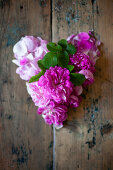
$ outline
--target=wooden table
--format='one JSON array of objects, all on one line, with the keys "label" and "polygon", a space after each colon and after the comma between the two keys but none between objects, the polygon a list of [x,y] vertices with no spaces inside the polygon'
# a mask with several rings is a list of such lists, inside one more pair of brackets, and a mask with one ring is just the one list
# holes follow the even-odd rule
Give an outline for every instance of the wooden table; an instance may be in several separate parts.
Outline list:
[{"label": "wooden table", "polygon": [[[1,103],[0,108],[0,170],[55,170],[113,170],[113,1],[111,0],[40,0],[0,0],[0,99]],[[87,31],[89,30],[94,30],[96,36],[102,41],[101,52],[101,56],[96,65],[95,83],[86,89],[84,93],[84,98],[79,108],[75,110],[70,110],[68,114],[68,119],[63,128],[59,131],[45,124],[42,118],[36,114],[36,108],[26,90],[25,80],[23,82],[15,72],[16,67],[12,62],[13,56],[12,47],[22,36],[27,35],[41,36],[44,39],[51,40],[55,42],[62,38],[67,38],[68,35],[81,31]]]}]

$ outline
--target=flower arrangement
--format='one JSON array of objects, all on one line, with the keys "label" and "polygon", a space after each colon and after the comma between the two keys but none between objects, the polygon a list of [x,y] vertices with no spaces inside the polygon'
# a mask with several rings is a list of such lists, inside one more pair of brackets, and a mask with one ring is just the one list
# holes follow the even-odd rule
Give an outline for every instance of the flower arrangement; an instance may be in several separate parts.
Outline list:
[{"label": "flower arrangement", "polygon": [[46,123],[50,125],[54,124],[57,129],[63,127],[63,123],[67,118],[67,112],[69,107],[75,108],[79,106],[82,99],[81,95],[85,87],[92,84],[94,81],[95,64],[100,54],[98,47],[100,45],[100,41],[95,39],[92,32],[90,30],[89,33],[81,32],[75,35],[74,34],[66,39],[68,40],[62,39],[57,43],[49,42],[49,43],[45,40],[43,40],[39,37],[36,38],[32,36],[26,36],[21,38],[21,40],[14,45],[13,50],[15,59],[11,61],[19,67],[16,69],[16,73],[20,75],[20,78],[27,81],[26,84],[28,93],[29,93],[35,105],[38,106],[37,113],[42,115]]}]

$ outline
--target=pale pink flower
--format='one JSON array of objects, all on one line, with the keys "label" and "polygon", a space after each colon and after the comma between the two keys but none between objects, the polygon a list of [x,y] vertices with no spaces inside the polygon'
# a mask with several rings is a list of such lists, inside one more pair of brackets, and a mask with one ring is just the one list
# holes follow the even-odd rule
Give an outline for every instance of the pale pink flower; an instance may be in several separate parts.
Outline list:
[{"label": "pale pink flower", "polygon": [[37,112],[38,114],[42,114],[42,116],[45,120],[46,123],[50,125],[52,124],[56,124],[54,125],[58,127],[56,128],[60,127],[59,128],[63,126],[63,121],[65,121],[67,117],[66,111],[67,113],[67,107],[65,105],[54,103],[56,102],[51,101],[48,106],[42,108],[38,108]]},{"label": "pale pink flower", "polygon": [[17,59],[11,60],[18,66],[19,66],[16,71],[16,73],[20,75],[20,76],[23,80],[27,80],[27,81],[33,76],[37,74],[41,71],[37,64],[38,60],[42,59],[44,56],[48,51],[46,47],[47,43],[47,41],[41,39],[40,37],[36,38],[32,36],[26,36],[22,38],[21,39],[21,40],[15,44],[14,48],[13,46],[14,57]]},{"label": "pale pink flower", "polygon": [[28,93],[29,93],[32,99],[36,106],[40,107],[44,107],[48,105],[50,101],[49,99],[44,96],[44,92],[42,87],[38,86],[38,81],[30,83],[26,83]]}]

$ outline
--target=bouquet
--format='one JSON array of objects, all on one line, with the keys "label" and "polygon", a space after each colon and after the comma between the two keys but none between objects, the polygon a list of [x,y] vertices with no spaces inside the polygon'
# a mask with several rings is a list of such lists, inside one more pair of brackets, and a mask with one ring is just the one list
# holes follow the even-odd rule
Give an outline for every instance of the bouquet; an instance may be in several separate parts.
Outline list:
[{"label": "bouquet", "polygon": [[26,36],[21,38],[21,40],[14,45],[13,50],[15,59],[11,60],[19,67],[16,69],[16,73],[20,75],[20,78],[26,81],[27,90],[31,97],[35,105],[38,107],[37,112],[39,114],[43,117],[46,123],[50,125],[54,124],[57,129],[63,127],[63,123],[67,118],[67,112],[70,107],[75,108],[79,106],[82,99],[81,95],[85,87],[92,84],[94,81],[95,64],[100,54],[98,47],[100,45],[100,41],[96,39],[91,31],[87,32],[81,32],[75,35],[73,34],[66,39],[68,40],[62,39],[57,43],[49,42],[49,43],[45,40],[43,40],[39,37],[36,38],[32,36]]}]

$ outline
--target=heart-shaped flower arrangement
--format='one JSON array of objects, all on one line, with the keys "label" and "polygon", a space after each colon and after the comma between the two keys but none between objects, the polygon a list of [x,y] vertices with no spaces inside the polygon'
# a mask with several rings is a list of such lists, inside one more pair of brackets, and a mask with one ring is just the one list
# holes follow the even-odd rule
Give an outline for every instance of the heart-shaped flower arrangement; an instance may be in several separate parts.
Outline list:
[{"label": "heart-shaped flower arrangement", "polygon": [[56,128],[61,128],[63,125],[63,121],[65,121],[67,117],[67,112],[69,107],[74,107],[74,108],[78,107],[82,99],[81,95],[84,87],[91,84],[95,81],[93,75],[95,71],[95,64],[100,54],[98,47],[100,45],[100,41],[95,39],[95,38],[89,30],[89,33],[84,32],[80,32],[79,34],[74,35],[74,34],[66,39],[68,40],[62,39],[57,43],[49,42],[48,44],[46,40],[43,40],[39,37],[36,38],[32,36],[27,36],[23,37],[20,41],[16,43],[13,49],[15,59],[12,61],[19,66],[16,71],[17,75],[18,73],[22,79],[27,81],[26,83],[28,92],[30,95],[33,101],[38,108],[37,113],[42,115],[46,123],[50,125],[54,124]]}]

